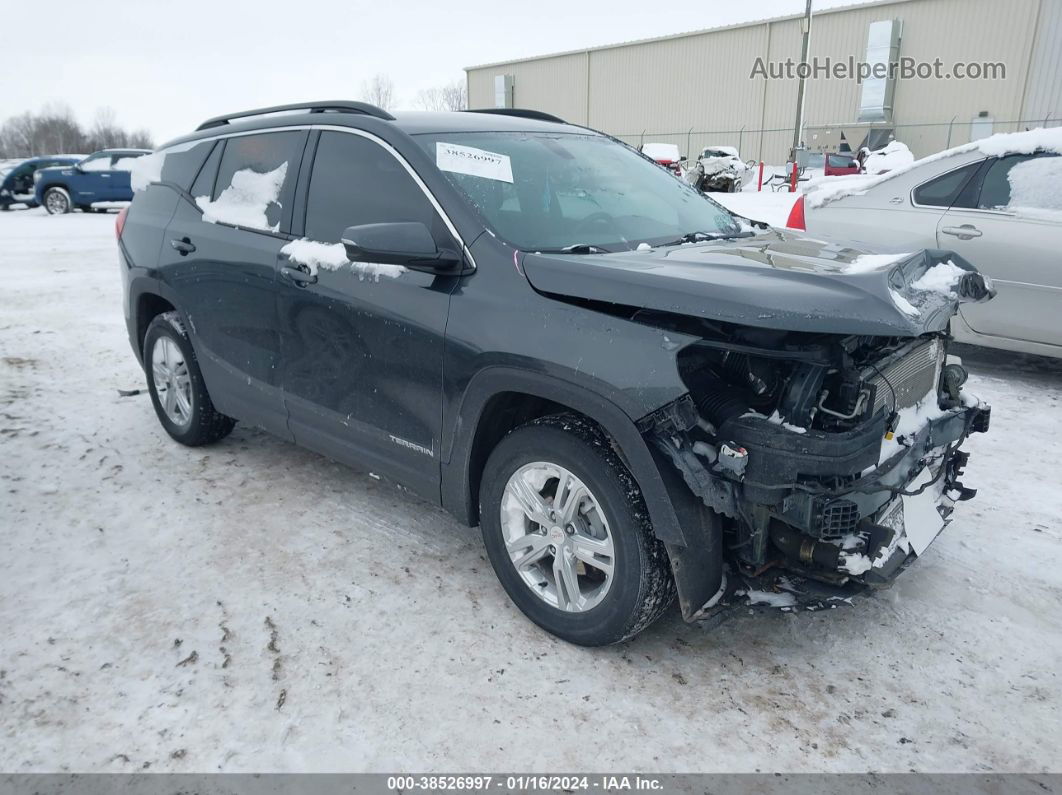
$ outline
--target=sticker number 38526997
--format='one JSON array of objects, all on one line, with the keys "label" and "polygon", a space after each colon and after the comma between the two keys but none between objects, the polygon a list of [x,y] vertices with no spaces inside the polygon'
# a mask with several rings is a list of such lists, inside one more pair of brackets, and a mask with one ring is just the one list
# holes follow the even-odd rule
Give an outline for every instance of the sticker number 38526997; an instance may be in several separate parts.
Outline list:
[{"label": "sticker number 38526997", "polygon": [[436,142],[436,163],[441,170],[505,182],[513,183],[511,164],[509,156],[471,147],[441,142]]}]

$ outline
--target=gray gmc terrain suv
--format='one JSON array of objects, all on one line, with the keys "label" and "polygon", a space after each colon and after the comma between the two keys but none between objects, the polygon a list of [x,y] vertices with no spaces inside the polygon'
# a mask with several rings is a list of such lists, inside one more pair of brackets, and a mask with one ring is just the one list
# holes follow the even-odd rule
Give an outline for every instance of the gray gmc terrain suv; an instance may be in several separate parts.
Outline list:
[{"label": "gray gmc terrain suv", "polygon": [[117,222],[129,337],[143,366],[158,419],[170,436],[187,446],[217,442],[242,421],[334,458],[384,474],[481,529],[488,555],[506,592],[531,621],[574,644],[597,645],[622,641],[647,627],[677,597],[686,620],[717,618],[738,604],[821,605],[887,583],[925,550],[948,520],[955,502],[974,496],[960,481],[967,455],[958,448],[970,433],[987,430],[990,409],[961,389],[967,373],[948,352],[950,320],[960,302],[989,300],[992,286],[958,255],[934,249],[887,256],[766,227],[735,216],[620,141],[533,110],[391,114],[361,102],[319,102],[216,117],[136,163],[133,201]]}]

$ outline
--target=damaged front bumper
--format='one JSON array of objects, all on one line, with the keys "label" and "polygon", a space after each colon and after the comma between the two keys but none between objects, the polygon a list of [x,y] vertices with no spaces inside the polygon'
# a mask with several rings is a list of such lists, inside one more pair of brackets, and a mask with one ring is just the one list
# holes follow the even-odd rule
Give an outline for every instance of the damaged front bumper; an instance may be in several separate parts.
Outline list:
[{"label": "damaged front bumper", "polygon": [[894,437],[888,430],[884,412],[853,431],[834,433],[797,429],[750,414],[733,419],[719,429],[720,437],[735,440],[714,450],[693,442],[684,431],[698,424],[696,407],[681,400],[651,418],[643,429],[678,470],[691,490],[709,508],[725,517],[726,574],[715,596],[698,609],[684,605],[686,619],[709,619],[737,606],[760,605],[790,609],[824,609],[849,601],[855,594],[886,586],[930,545],[949,520],[955,503],[975,495],[960,482],[968,456],[958,448],[970,434],[988,430],[991,407],[966,395],[958,406],[934,412],[917,431]]}]

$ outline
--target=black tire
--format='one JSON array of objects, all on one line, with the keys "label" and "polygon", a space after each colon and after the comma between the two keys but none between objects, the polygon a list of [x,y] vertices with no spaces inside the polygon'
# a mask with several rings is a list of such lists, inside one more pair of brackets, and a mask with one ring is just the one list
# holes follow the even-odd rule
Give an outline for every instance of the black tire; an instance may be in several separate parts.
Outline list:
[{"label": "black tire", "polygon": [[47,212],[53,215],[70,213],[72,208],[69,194],[63,188],[57,187],[51,187],[46,190],[43,197],[43,203]]},{"label": "black tire", "polygon": [[[514,603],[532,621],[559,638],[582,646],[600,646],[621,642],[644,630],[671,605],[676,592],[665,547],[655,536],[639,488],[607,438],[596,425],[581,416],[565,414],[542,418],[513,430],[495,447],[486,464],[480,491],[480,517],[485,547],[499,580]],[[544,461],[563,466],[585,483],[605,513],[615,549],[613,583],[599,604],[584,612],[567,612],[551,605],[535,594],[519,575],[506,550],[500,515],[505,488],[511,476],[526,463]]]},{"label": "black tire", "polygon": [[[194,447],[213,443],[227,436],[235,427],[235,420],[222,414],[216,410],[207,391],[194,351],[178,312],[172,311],[157,315],[149,325],[145,335],[143,351],[144,367],[151,399],[160,423],[170,436],[181,444]],[[191,403],[190,419],[183,425],[174,422],[167,414],[161,402],[152,372],[152,358],[156,343],[163,336],[174,342],[182,355],[190,383]]]}]

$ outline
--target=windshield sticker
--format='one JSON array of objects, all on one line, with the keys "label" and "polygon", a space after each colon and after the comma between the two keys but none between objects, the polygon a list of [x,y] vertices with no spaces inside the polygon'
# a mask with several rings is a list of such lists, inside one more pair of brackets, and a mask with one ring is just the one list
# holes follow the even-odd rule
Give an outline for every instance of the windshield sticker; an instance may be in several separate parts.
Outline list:
[{"label": "windshield sticker", "polygon": [[510,157],[476,148],[441,142],[436,142],[436,164],[441,170],[509,183],[513,183],[513,178]]}]

